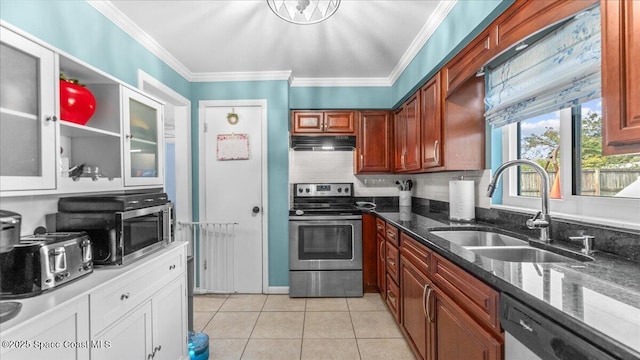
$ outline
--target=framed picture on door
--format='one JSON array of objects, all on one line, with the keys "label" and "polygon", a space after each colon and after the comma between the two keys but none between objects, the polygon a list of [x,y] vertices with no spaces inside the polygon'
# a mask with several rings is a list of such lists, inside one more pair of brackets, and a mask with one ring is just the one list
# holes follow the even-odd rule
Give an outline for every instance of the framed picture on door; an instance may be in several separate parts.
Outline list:
[{"label": "framed picture on door", "polygon": [[218,161],[241,160],[248,160],[250,155],[248,134],[217,134],[217,140],[216,157]]}]

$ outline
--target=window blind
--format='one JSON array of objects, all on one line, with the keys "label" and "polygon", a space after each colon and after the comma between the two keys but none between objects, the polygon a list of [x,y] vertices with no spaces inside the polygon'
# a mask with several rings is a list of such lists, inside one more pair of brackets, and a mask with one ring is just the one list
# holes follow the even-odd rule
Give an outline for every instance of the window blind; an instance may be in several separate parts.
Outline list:
[{"label": "window blind", "polygon": [[485,99],[486,109],[485,117],[488,123],[497,127],[502,126],[575,105],[597,98],[601,96],[601,47],[600,8],[596,7],[580,14],[496,68],[487,72],[487,91]]}]

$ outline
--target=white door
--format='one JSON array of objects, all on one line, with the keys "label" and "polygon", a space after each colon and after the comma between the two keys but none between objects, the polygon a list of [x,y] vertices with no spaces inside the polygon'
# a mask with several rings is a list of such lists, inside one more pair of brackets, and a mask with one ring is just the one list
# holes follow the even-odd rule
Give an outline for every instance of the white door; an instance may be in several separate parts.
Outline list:
[{"label": "white door", "polygon": [[205,160],[205,191],[204,220],[201,215],[200,221],[208,223],[237,223],[237,225],[213,226],[201,240],[208,242],[201,247],[201,251],[209,252],[207,259],[200,258],[200,290],[217,292],[262,293],[263,215],[262,192],[263,185],[262,135],[264,119],[262,106],[206,106],[203,111],[205,128],[204,138]]}]

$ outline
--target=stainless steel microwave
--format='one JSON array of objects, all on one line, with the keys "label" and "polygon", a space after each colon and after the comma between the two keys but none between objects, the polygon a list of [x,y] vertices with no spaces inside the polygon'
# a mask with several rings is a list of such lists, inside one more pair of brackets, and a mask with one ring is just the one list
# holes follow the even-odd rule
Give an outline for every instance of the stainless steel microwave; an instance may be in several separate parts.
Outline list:
[{"label": "stainless steel microwave", "polygon": [[93,259],[95,265],[122,265],[130,263],[139,258],[161,249],[166,246],[172,241],[171,216],[171,206],[169,202],[161,205],[146,207],[123,211],[89,212],[57,212],[56,217],[56,225],[57,231],[84,231],[89,234],[92,243]]}]

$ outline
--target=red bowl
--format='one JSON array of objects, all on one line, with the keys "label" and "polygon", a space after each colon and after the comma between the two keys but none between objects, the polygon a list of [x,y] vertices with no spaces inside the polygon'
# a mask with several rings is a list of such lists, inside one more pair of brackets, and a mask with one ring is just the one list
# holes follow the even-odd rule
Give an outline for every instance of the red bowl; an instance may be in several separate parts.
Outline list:
[{"label": "red bowl", "polygon": [[61,119],[82,125],[86,124],[94,113],[96,109],[96,101],[94,96],[87,88],[64,80],[60,80],[60,93]]}]

